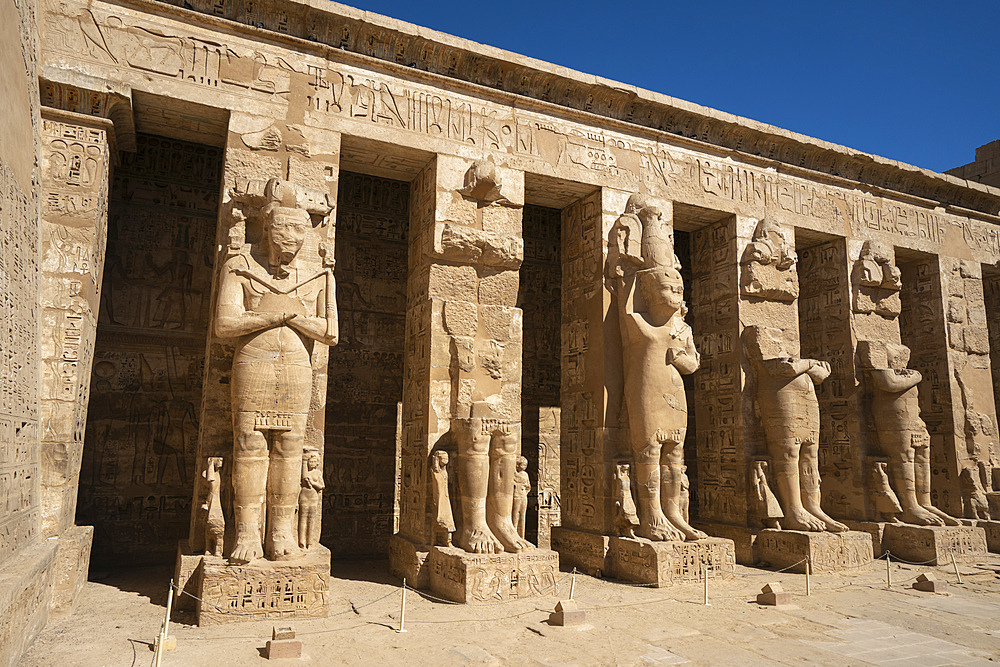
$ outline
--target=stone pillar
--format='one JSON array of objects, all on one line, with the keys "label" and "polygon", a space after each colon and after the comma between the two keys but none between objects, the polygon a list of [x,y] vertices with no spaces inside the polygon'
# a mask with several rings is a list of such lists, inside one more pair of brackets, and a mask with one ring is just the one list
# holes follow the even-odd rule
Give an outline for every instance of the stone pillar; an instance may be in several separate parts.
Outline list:
[{"label": "stone pillar", "polygon": [[549,548],[551,544],[551,529],[560,525],[561,519],[560,494],[561,430],[561,407],[540,407],[539,413],[538,470],[537,494],[538,514],[538,547]]},{"label": "stone pillar", "polygon": [[[522,328],[522,311],[516,307],[520,266],[525,252],[522,237],[523,173],[483,160],[476,163],[439,153],[411,183],[410,246],[407,305],[399,532],[390,542],[390,567],[393,573],[416,585],[461,602],[487,602],[491,593],[473,579],[473,568],[489,568],[488,580],[499,577],[505,582],[496,592],[504,598],[525,594],[532,581],[546,581],[556,575],[556,555],[539,549],[508,553],[470,553],[472,545],[464,542],[462,508],[466,503],[492,502],[493,482],[484,499],[461,482],[466,459],[463,450],[468,428],[477,442],[488,429],[493,438],[515,438],[520,444]],[[442,475],[445,475],[455,526],[450,530],[441,524]],[[448,453],[447,472],[437,470],[432,481],[430,464],[432,453]],[[489,442],[490,471],[499,459],[494,441]]]},{"label": "stone pillar", "polygon": [[[318,544],[301,559],[285,561],[254,560],[249,567],[230,568],[217,556],[204,555],[206,566],[198,569],[206,550],[206,516],[203,510],[210,490],[205,474],[214,458],[222,458],[221,504],[225,521],[223,556],[228,556],[235,540],[230,479],[233,467],[233,427],[230,390],[236,338],[219,338],[214,327],[222,265],[231,254],[245,252],[260,238],[262,228],[257,203],[269,179],[277,179],[287,185],[297,208],[308,211],[313,226],[295,260],[307,263],[312,275],[332,266],[340,151],[340,133],[301,125],[292,126],[272,118],[234,112],[231,116],[226,146],[217,241],[221,255],[216,259],[199,428],[191,523],[188,539],[180,541],[175,579],[179,588],[198,596],[198,591],[212,589],[215,604],[249,614],[263,610],[266,600],[226,598],[228,589],[259,588],[258,583],[274,576],[289,576],[297,587],[307,591],[308,604],[282,608],[287,617],[325,615],[330,551]],[[315,340],[311,342],[312,385],[303,450],[320,456],[319,470],[323,470],[324,432],[329,346]],[[218,614],[211,607],[198,605],[199,624],[229,621],[247,617]],[[174,607],[180,609],[194,607],[193,597],[179,596]],[[286,562],[292,574],[282,575],[279,571]],[[321,521],[321,501],[313,521]]]}]

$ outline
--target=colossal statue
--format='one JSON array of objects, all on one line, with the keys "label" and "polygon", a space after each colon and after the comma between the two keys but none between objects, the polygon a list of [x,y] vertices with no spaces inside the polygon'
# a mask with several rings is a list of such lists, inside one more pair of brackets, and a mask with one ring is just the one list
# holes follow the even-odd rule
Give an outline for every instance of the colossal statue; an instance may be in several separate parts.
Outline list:
[{"label": "colossal statue", "polygon": [[783,528],[795,530],[844,532],[848,530],[847,526],[830,518],[821,508],[820,476],[818,466],[818,454],[820,419],[815,387],[830,375],[828,362],[790,357],[785,333],[778,329],[754,325],[744,330],[744,345],[754,371],[757,388],[756,402],[773,467],[778,496],[784,513]]},{"label": "colossal statue", "polygon": [[332,262],[332,248],[327,248],[326,267],[300,261],[299,255],[312,224],[309,213],[297,205],[295,187],[273,178],[263,188],[262,237],[248,252],[231,253],[221,272],[215,327],[218,337],[236,339],[231,386],[234,443],[232,476],[236,537],[229,560],[243,564],[266,555],[269,560],[287,560],[301,555],[294,518],[301,490],[303,446],[313,384],[311,354],[314,341],[333,346],[339,341]]},{"label": "colossal statue", "polygon": [[920,525],[959,525],[959,521],[939,510],[931,503],[930,437],[920,414],[917,387],[922,378],[918,371],[905,368],[911,352],[907,346],[879,341],[859,341],[857,347],[859,365],[866,370],[872,389],[872,401],[871,408],[878,441],[883,455],[888,458],[888,479],[899,503],[902,522]]}]

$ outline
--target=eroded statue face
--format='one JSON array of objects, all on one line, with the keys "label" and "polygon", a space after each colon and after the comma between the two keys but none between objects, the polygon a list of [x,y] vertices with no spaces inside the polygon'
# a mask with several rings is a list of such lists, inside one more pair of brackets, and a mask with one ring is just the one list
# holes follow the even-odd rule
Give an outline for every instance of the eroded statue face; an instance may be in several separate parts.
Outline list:
[{"label": "eroded statue face", "polygon": [[683,282],[679,272],[671,268],[658,268],[641,271],[637,273],[638,287],[646,301],[648,307],[663,305],[678,311],[683,303]]},{"label": "eroded statue face", "polygon": [[522,456],[517,459],[516,466],[516,471],[521,472],[526,471],[528,462],[526,458]]},{"label": "eroded statue face", "polygon": [[265,229],[268,235],[270,259],[272,266],[286,265],[292,261],[303,245],[307,233],[311,227],[308,214],[300,209],[280,207],[274,207],[266,214]]},{"label": "eroded statue face", "polygon": [[886,349],[887,359],[889,368],[896,370],[905,370],[909,361],[910,353],[910,349],[904,345],[890,344],[886,344]]}]

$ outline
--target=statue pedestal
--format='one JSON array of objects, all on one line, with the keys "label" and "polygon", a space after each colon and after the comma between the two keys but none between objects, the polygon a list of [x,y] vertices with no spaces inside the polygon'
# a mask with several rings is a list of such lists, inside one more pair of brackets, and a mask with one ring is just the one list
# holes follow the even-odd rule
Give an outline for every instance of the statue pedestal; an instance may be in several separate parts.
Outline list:
[{"label": "statue pedestal", "polygon": [[872,536],[867,532],[849,531],[841,533],[764,529],[758,532],[754,547],[756,563],[766,562],[776,569],[789,568],[790,572],[805,573],[807,564],[800,561],[808,557],[814,573],[839,571],[858,567],[871,562],[873,558]]},{"label": "statue pedestal", "polygon": [[520,553],[484,554],[473,554],[456,547],[436,547],[430,549],[424,566],[428,575],[428,587],[432,595],[462,603],[490,603],[540,595],[557,595],[555,584],[559,577],[559,554],[549,549],[536,549]]},{"label": "statue pedestal", "polygon": [[188,554],[183,551],[186,541],[182,541],[178,556],[175,581],[179,589],[195,595],[200,601],[185,595],[175,599],[175,609],[195,609],[199,626],[252,620],[307,618],[322,617],[328,613],[328,604],[331,555],[329,549],[320,545],[312,549],[302,558],[286,561],[271,561],[259,559],[247,565],[228,565],[226,559],[213,556]]},{"label": "statue pedestal", "polygon": [[951,563],[951,556],[955,556],[956,561],[975,561],[985,556],[987,552],[986,532],[982,527],[964,526],[920,526],[890,523],[885,525],[882,538],[882,547],[894,557],[911,562],[932,565],[946,565]]},{"label": "statue pedestal", "polygon": [[988,520],[975,520],[963,519],[962,522],[967,525],[982,528],[985,532],[987,546],[988,552],[1000,553],[1000,521]]},{"label": "statue pedestal", "polygon": [[591,576],[602,576],[610,571],[607,556],[611,537],[587,531],[561,526],[553,526],[551,530],[551,547],[559,553],[560,561],[563,567],[569,569],[575,568],[579,571]]},{"label": "statue pedestal", "polygon": [[609,565],[607,573],[620,580],[663,587],[678,583],[700,581],[706,568],[712,576],[733,573],[736,567],[735,546],[732,540],[712,537],[695,541],[681,542],[677,541],[657,542],[642,538],[611,537],[607,557]]}]

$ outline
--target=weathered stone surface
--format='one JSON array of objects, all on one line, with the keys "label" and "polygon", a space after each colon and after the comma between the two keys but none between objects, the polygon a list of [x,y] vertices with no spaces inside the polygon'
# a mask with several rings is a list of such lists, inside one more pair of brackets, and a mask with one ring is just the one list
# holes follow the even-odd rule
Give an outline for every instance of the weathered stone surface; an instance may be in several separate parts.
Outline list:
[{"label": "weathered stone surface", "polygon": [[883,549],[894,557],[913,563],[932,565],[948,565],[953,555],[958,562],[975,562],[983,558],[987,552],[986,533],[984,529],[971,526],[916,526],[900,524],[890,524],[885,526],[882,541]]},{"label": "weathered stone surface", "polygon": [[[197,589],[199,600],[196,605],[198,624],[204,625],[254,620],[321,617],[328,613],[329,597],[330,551],[321,545],[310,550],[304,557],[291,561],[273,561],[258,559],[247,565],[230,565],[223,558],[204,555]],[[197,568],[194,577],[199,575]]]},{"label": "weathered stone surface", "polygon": [[806,572],[806,563],[801,561],[808,559],[814,573],[843,571],[863,566],[872,562],[873,556],[871,536],[867,533],[856,531],[838,533],[764,529],[758,533],[754,546],[754,552],[757,563],[767,563],[769,567],[801,573]]},{"label": "weathered stone surface", "polygon": [[52,541],[46,540],[25,548],[15,561],[4,563],[0,576],[0,664],[15,665],[21,654],[43,628],[49,618],[55,574],[57,545]]},{"label": "weathered stone surface", "polygon": [[551,595],[556,593],[555,584],[559,577],[559,553],[545,549],[536,549],[520,553],[474,554],[455,547],[433,547],[430,551],[426,566],[429,571],[429,588],[432,594],[446,599],[464,603],[491,603],[539,595]]},{"label": "weathered stone surface", "polygon": [[655,585],[660,588],[674,584],[701,580],[707,570],[710,576],[732,574],[736,566],[735,548],[732,541],[719,538],[706,538],[694,541],[652,541],[642,538],[611,537],[607,557],[608,567],[607,574],[624,581]]},{"label": "weathered stone surface", "polygon": [[57,539],[57,550],[55,558],[54,577],[50,615],[55,618],[71,615],[76,600],[87,581],[94,530],[93,526],[73,526],[62,532]]},{"label": "weathered stone surface", "polygon": [[554,526],[551,532],[551,547],[560,553],[562,567],[573,568],[592,576],[601,576],[609,572],[609,562],[607,558],[611,540],[609,536],[563,526]]}]

